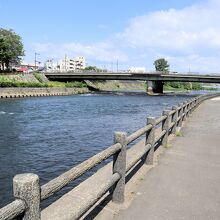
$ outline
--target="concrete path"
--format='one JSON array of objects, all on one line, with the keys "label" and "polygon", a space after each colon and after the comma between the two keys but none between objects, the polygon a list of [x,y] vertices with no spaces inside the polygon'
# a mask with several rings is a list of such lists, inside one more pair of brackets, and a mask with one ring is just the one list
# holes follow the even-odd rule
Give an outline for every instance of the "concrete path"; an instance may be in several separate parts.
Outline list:
[{"label": "concrete path", "polygon": [[144,219],[155,220],[220,220],[220,98],[214,98],[214,99],[206,101],[199,106],[188,120],[182,131],[184,137],[177,137],[171,142],[171,146],[161,157],[157,166],[149,171],[142,182],[138,192],[129,208],[120,212],[114,219],[119,220],[140,220]]}]

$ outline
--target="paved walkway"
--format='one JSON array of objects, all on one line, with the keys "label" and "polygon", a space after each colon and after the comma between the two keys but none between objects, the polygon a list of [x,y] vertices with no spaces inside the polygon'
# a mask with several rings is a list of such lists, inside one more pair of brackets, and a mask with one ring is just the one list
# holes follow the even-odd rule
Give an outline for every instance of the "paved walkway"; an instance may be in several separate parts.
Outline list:
[{"label": "paved walkway", "polygon": [[177,137],[172,141],[171,146],[159,159],[159,164],[148,173],[144,179],[136,196],[130,207],[117,215],[114,219],[119,220],[140,220],[144,219],[155,220],[220,220],[220,97],[203,102],[188,120],[185,127],[182,131],[184,137]]}]

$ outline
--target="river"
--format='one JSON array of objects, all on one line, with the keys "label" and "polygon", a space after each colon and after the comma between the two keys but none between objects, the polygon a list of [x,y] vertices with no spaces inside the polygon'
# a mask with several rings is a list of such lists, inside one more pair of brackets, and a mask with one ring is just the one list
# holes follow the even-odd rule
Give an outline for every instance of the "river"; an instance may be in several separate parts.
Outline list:
[{"label": "river", "polygon": [[[30,172],[38,174],[40,178],[41,185],[47,182],[70,168],[102,150],[113,143],[113,135],[114,131],[125,131],[130,133],[145,125],[147,116],[157,116],[161,115],[162,110],[195,96],[191,94],[177,95],[149,96],[141,93],[121,94],[91,94],[71,96],[41,97],[17,99],[10,99],[0,100],[0,203],[0,207],[13,200],[12,181],[14,175],[21,173]],[[80,179],[69,186],[69,188],[73,186],[83,179]],[[94,170],[86,174],[84,178],[94,172]]]}]

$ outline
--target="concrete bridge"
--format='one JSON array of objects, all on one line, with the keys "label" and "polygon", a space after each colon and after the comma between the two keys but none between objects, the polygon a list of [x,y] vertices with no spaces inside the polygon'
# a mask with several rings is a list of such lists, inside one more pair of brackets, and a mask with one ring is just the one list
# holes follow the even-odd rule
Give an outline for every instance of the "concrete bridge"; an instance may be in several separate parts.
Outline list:
[{"label": "concrete bridge", "polygon": [[[112,201],[114,208],[105,208],[112,211],[114,219],[153,219],[157,220],[164,219],[209,219],[218,220],[220,216],[220,211],[219,207],[220,201],[220,192],[219,157],[220,153],[219,144],[219,98],[220,94],[208,94],[210,95],[199,96],[173,107],[168,110],[164,110],[162,116],[156,118],[148,116],[146,125],[128,136],[126,132],[115,132],[114,141],[112,145],[45,184],[41,186],[38,175],[34,174],[18,174],[13,179],[13,188],[15,200],[4,207],[0,209],[0,220],[6,220],[13,219],[19,216],[19,219],[32,220],[52,220],[94,219],[91,215],[96,213],[95,208],[98,206],[103,207],[106,202]],[[134,173],[140,173],[140,167],[145,167],[152,168],[152,171],[142,179],[143,185],[136,200],[132,206],[127,210],[121,213],[116,217],[114,211],[116,206],[120,208],[126,201],[126,192],[129,182],[133,180]],[[113,155],[113,160],[103,167],[98,169],[93,175],[78,185],[42,211],[40,209],[40,205],[42,201],[50,197],[94,167]],[[183,133],[190,137],[186,137],[185,142],[177,142],[177,147],[168,149],[170,136],[172,134],[177,136],[178,132],[186,120],[191,118],[195,118],[190,131]],[[201,103],[208,99],[213,99],[212,103],[207,108],[196,112],[195,117],[190,117],[195,109],[199,107]],[[161,149],[168,153],[168,159],[163,157],[159,159],[163,163],[155,167],[153,166],[158,157],[157,152]],[[144,137],[141,141],[129,147],[128,146],[141,137]],[[100,219],[110,219],[102,216]]]},{"label": "concrete bridge", "polygon": [[74,81],[81,80],[79,81],[86,80],[137,80],[149,82],[146,84],[148,85],[147,90],[148,93],[163,93],[163,86],[164,82],[191,82],[212,83],[220,83],[220,75],[204,75],[174,74],[173,73],[165,74],[160,72],[144,73],[131,73],[117,72],[119,73],[111,72],[106,73],[88,72],[81,72],[83,73],[75,72],[69,72],[65,73],[61,72],[63,73],[45,73],[46,77],[51,80],[58,81]]}]

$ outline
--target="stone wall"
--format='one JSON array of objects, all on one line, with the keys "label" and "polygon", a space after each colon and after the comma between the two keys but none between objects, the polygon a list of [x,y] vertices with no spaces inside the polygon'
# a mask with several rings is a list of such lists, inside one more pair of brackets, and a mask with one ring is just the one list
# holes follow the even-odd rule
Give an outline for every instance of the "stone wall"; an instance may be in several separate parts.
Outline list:
[{"label": "stone wall", "polygon": [[0,88],[0,98],[14,98],[27,97],[46,96],[50,96],[67,95],[80,94],[87,93],[89,92],[88,88]]}]

